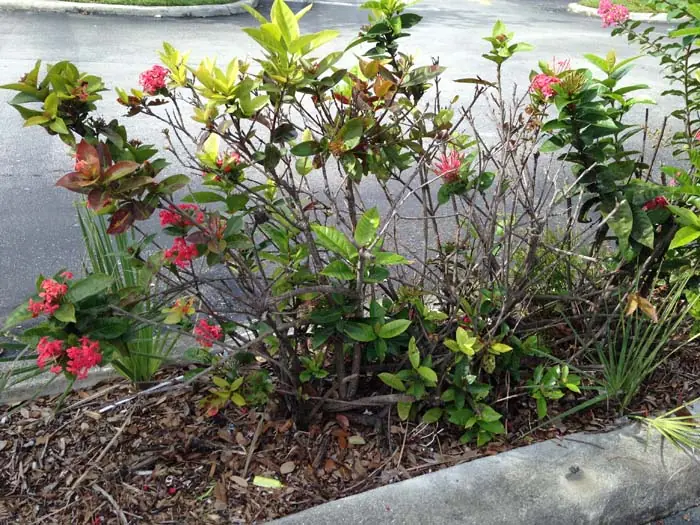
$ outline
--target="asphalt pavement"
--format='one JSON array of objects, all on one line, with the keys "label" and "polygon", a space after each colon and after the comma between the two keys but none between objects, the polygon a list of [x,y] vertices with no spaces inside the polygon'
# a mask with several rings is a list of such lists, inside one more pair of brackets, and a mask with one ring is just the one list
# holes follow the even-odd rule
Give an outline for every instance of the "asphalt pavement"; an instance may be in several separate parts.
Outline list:
[{"label": "asphalt pavement", "polygon": [[[154,64],[162,41],[166,40],[183,50],[190,50],[193,62],[205,56],[218,56],[225,61],[234,56],[251,57],[258,53],[255,43],[240,30],[255,23],[249,15],[210,19],[135,18],[18,12],[0,13],[0,84],[17,81],[39,58],[50,63],[62,60],[73,60],[81,70],[101,75],[109,88],[136,86],[139,73]],[[7,103],[13,93],[0,90],[0,268],[0,319],[31,293],[37,273],[53,273],[60,268],[79,269],[82,257],[80,234],[72,204],[75,194],[53,187],[56,180],[72,166],[63,143],[36,128],[23,129],[19,115]],[[573,65],[584,65],[581,55],[590,51],[601,55],[614,48],[622,58],[638,52],[619,38],[613,39],[597,20],[566,12],[566,1],[508,0],[424,0],[413,9],[425,17],[423,23],[411,30],[413,36],[405,42],[405,49],[416,55],[420,62],[430,63],[431,57],[439,57],[449,80],[477,74],[489,79],[493,71],[481,55],[489,45],[482,40],[497,19],[502,19],[517,38],[535,45],[536,51],[517,55],[506,67],[505,81],[526,85],[530,70],[537,67],[537,60],[572,59]],[[304,32],[335,27],[342,36],[327,49],[340,48],[357,34],[358,27],[366,21],[366,14],[358,9],[359,0],[321,0],[301,22]],[[650,84],[652,96],[666,87],[653,59],[641,59],[627,82]],[[139,117],[127,120],[131,136],[162,146],[161,125]],[[122,109],[108,92],[99,107],[106,118],[121,116]],[[469,90],[462,84],[442,82],[446,97]],[[365,197],[368,203],[381,202],[380,189],[368,186]],[[652,123],[658,122],[668,109],[666,102],[653,109]],[[266,11],[270,2],[261,2],[260,10]]]}]

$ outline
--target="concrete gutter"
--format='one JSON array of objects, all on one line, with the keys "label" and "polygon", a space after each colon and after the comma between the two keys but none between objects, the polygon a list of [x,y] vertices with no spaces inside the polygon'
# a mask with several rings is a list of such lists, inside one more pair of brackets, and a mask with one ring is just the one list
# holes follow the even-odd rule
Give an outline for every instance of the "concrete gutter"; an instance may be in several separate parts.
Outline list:
[{"label": "concrete gutter", "polygon": [[260,0],[240,0],[230,3],[215,5],[185,6],[137,6],[84,3],[58,0],[0,0],[0,10],[20,10],[42,12],[52,12],[103,15],[138,16],[151,17],[194,17],[201,18],[210,17],[227,16],[245,13],[244,4],[255,8]]},{"label": "concrete gutter", "polygon": [[399,525],[517,525],[640,524],[700,504],[700,456],[690,457],[652,432],[647,443],[647,431],[638,423],[604,434],[576,434],[560,440],[551,440],[467,463],[325,504],[273,522],[279,525]]},{"label": "concrete gutter", "polygon": [[[660,13],[655,14],[649,13],[637,13],[631,12],[629,20],[653,23],[674,24],[679,21],[669,21],[666,14]],[[597,8],[587,7],[575,2],[568,4],[568,11],[578,14],[594,17],[600,17],[597,12]]]}]

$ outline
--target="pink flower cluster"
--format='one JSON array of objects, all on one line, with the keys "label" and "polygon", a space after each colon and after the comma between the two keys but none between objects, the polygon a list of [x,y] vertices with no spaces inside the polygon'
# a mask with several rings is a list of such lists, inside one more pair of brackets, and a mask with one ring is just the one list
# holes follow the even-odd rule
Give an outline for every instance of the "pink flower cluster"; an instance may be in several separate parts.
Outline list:
[{"label": "pink flower cluster", "polygon": [[[28,310],[32,313],[32,317],[36,317],[43,313],[49,316],[53,315],[60,306],[60,299],[68,292],[68,286],[64,283],[60,283],[52,279],[45,279],[41,285],[42,292],[38,293],[42,301],[35,301],[30,298],[28,305]],[[73,275],[69,272],[65,272],[60,275],[66,279],[72,279]]]},{"label": "pink flower cluster", "polygon": [[59,374],[64,370],[76,376],[77,379],[86,379],[89,369],[101,363],[102,357],[100,350],[99,342],[90,340],[86,337],[80,338],[80,346],[71,347],[64,350],[64,342],[60,340],[55,340],[51,341],[46,337],[42,337],[37,346],[37,354],[38,352],[37,364],[41,369],[45,368],[48,363],[53,363],[50,369],[52,373]]},{"label": "pink flower cluster", "polygon": [[164,252],[166,260],[171,263],[173,263],[180,268],[185,268],[192,260],[198,256],[198,253],[196,245],[187,243],[183,237],[178,237],[174,239],[173,246]]},{"label": "pink flower cluster", "polygon": [[600,0],[597,13],[602,17],[603,27],[609,27],[613,25],[620,25],[629,19],[629,10],[625,6],[617,4],[613,4],[611,0]]},{"label": "pink flower cluster", "polygon": [[546,100],[555,95],[555,92],[552,86],[561,82],[559,78],[555,76],[551,76],[544,73],[540,73],[533,78],[530,87],[530,93],[536,93]]},{"label": "pink flower cluster", "polygon": [[645,211],[651,211],[660,208],[666,208],[669,204],[668,200],[663,196],[658,196],[644,204],[641,208]]},{"label": "pink flower cluster", "polygon": [[434,171],[438,176],[442,177],[445,183],[451,183],[459,180],[459,171],[461,167],[463,158],[458,152],[453,150],[449,154],[443,154],[440,160],[434,166]]},{"label": "pink flower cluster", "polygon": [[[177,207],[170,205],[168,210],[164,210],[160,211],[160,225],[164,227],[168,226],[185,227],[204,222],[205,216],[203,211],[196,204],[179,204]],[[181,213],[178,213],[177,209],[183,211],[193,219],[186,219]]]},{"label": "pink flower cluster", "polygon": [[168,69],[158,65],[154,65],[153,67],[140,74],[139,81],[145,92],[150,95],[155,95],[157,92],[166,87],[165,79],[170,72]]},{"label": "pink flower cluster", "polygon": [[206,320],[202,319],[195,327],[193,331],[197,341],[201,346],[209,348],[213,347],[213,342],[222,338],[223,334],[222,328],[220,326],[211,324]]}]

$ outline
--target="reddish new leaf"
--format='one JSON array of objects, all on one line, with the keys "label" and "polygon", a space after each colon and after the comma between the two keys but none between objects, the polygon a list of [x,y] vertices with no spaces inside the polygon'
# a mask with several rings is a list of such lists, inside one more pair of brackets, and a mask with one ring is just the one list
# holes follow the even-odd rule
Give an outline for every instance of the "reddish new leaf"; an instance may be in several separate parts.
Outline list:
[{"label": "reddish new leaf", "polygon": [[83,187],[84,178],[80,173],[72,172],[67,174],[62,177],[56,182],[56,186],[63,187],[71,191],[82,193],[86,193]]},{"label": "reddish new leaf", "polygon": [[106,233],[113,235],[126,232],[134,221],[134,214],[131,205],[127,205],[117,210],[112,216]]},{"label": "reddish new leaf", "polygon": [[139,164],[135,162],[131,161],[120,161],[115,164],[108,169],[104,177],[106,182],[112,182],[121,178],[125,176],[129,175],[139,169]]},{"label": "reddish new leaf", "polygon": [[97,211],[101,209],[109,203],[110,199],[108,193],[103,189],[96,188],[90,191],[88,195],[88,206],[92,209]]}]

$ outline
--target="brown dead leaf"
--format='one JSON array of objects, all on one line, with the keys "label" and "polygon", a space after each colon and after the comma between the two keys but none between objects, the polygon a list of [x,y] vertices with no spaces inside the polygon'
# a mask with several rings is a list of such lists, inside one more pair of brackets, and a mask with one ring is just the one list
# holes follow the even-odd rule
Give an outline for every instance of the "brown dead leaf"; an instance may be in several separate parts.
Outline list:
[{"label": "brown dead leaf", "polygon": [[228,501],[226,487],[224,482],[218,481],[215,486],[214,491],[215,500],[214,507],[215,509],[220,511],[226,509],[228,505]]},{"label": "brown dead leaf", "polygon": [[281,465],[279,470],[281,474],[288,474],[294,471],[296,467],[296,465],[294,461],[287,461]]},{"label": "brown dead leaf", "polygon": [[243,478],[239,476],[233,475],[231,475],[230,478],[235,484],[243,488],[247,488],[249,486],[248,485],[247,481]]},{"label": "brown dead leaf", "polygon": [[327,458],[324,464],[324,470],[326,473],[330,473],[336,470],[337,466],[336,462],[332,459],[331,458]]},{"label": "brown dead leaf", "polygon": [[100,413],[92,411],[87,411],[87,409],[84,413],[84,414],[93,419],[97,421],[101,420],[102,419],[102,415]]}]

